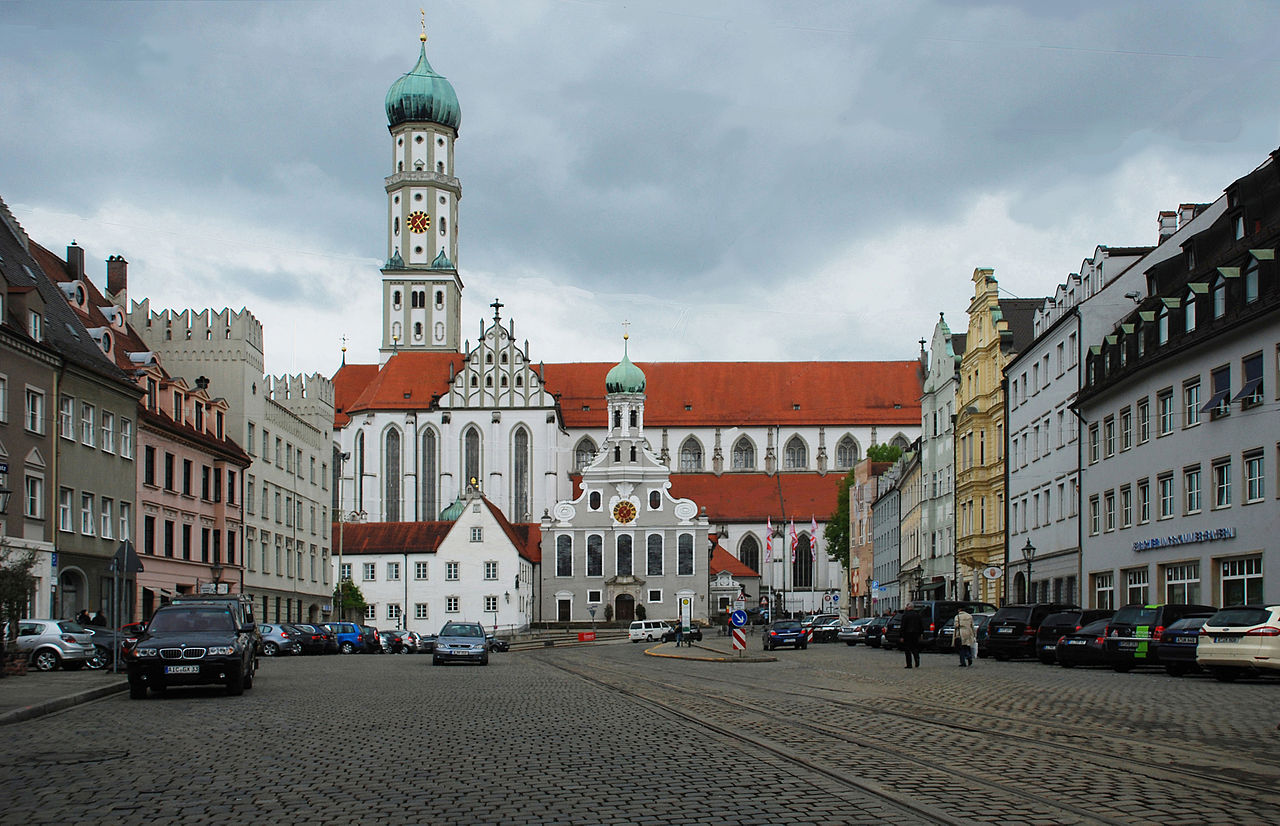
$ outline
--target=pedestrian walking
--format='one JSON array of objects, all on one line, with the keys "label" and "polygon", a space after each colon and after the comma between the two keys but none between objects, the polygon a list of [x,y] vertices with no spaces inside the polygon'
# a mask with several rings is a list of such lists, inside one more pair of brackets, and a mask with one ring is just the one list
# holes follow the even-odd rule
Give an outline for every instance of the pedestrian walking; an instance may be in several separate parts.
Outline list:
[{"label": "pedestrian walking", "polygon": [[89,612],[85,609],[81,609],[75,616],[75,622],[82,627],[89,625],[91,620]]},{"label": "pedestrian walking", "polygon": [[962,607],[955,618],[954,635],[954,641],[959,657],[959,667],[966,667],[973,664],[973,647],[976,642],[976,633],[973,616]]},{"label": "pedestrian walking", "polygon": [[920,649],[923,626],[922,618],[912,604],[908,604],[901,617],[900,624],[901,641],[906,659],[905,668],[920,667]]},{"label": "pedestrian walking", "polygon": [[675,639],[677,647],[682,647],[684,640],[683,625],[683,621],[678,621],[675,634]]},{"label": "pedestrian walking", "polygon": [[108,623],[104,614],[99,610],[90,620],[91,624],[96,627],[106,627]]}]

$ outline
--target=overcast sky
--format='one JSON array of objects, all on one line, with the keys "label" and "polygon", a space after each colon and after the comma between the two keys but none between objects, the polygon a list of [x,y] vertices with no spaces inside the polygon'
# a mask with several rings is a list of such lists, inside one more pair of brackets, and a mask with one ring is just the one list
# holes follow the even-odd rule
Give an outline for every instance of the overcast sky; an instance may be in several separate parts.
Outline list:
[{"label": "overcast sky", "polygon": [[[617,0],[434,0],[426,5],[429,59],[456,89],[463,115],[454,163],[463,188],[458,225],[464,335],[472,338],[496,295],[537,362],[612,360],[619,356],[621,321],[631,320],[632,356],[641,360],[911,359],[941,313],[963,330],[974,267],[993,266],[1005,295],[1048,295],[1097,245],[1154,244],[1157,211],[1213,199],[1280,145],[1280,61],[1274,49],[1280,4],[1257,2],[804,2]],[[160,308],[247,307],[265,324],[268,372],[335,372],[345,334],[351,362],[376,362],[390,141],[383,104],[386,90],[417,61],[420,2],[334,2],[0,2],[0,193],[34,239],[61,254],[73,238],[86,248],[92,279],[103,286],[105,257],[122,253],[130,262],[130,295]]]}]

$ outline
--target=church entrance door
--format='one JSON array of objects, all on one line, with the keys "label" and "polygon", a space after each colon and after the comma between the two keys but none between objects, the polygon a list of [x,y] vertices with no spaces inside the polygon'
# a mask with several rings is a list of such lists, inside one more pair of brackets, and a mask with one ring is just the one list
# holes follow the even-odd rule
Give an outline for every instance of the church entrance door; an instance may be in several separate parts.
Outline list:
[{"label": "church entrance door", "polygon": [[559,599],[557,602],[557,622],[569,622],[571,619],[571,612],[572,600],[568,599]]},{"label": "church entrance door", "polygon": [[615,619],[620,622],[631,622],[635,617],[635,601],[633,596],[629,594],[620,594],[616,597],[615,604]]}]

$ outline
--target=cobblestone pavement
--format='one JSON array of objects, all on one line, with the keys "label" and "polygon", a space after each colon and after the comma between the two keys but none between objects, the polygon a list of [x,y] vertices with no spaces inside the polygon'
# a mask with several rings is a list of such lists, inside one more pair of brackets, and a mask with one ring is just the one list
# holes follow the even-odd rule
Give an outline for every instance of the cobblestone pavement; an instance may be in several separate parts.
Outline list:
[{"label": "cobblestone pavement", "polygon": [[1209,679],[982,661],[974,669],[958,669],[950,656],[926,655],[922,669],[906,671],[897,654],[833,644],[777,653],[776,661],[738,664],[645,657],[646,645],[619,644],[495,654],[489,667],[435,667],[423,656],[265,659],[254,688],[235,698],[213,688],[175,689],[141,702],[119,695],[3,728],[6,746],[0,754],[0,823],[110,822],[201,823],[281,822],[774,824],[909,823],[1280,823],[1280,681],[1221,684]]}]

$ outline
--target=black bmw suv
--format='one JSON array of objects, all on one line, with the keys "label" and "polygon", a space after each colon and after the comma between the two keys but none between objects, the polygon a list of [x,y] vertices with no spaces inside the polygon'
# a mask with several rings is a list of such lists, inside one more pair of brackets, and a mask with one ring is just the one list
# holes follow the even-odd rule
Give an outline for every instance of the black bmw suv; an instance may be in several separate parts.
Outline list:
[{"label": "black bmw suv", "polygon": [[160,608],[153,615],[145,631],[129,651],[127,665],[131,699],[144,699],[149,689],[159,692],[176,685],[223,684],[230,695],[239,695],[247,688],[252,688],[255,671],[255,626],[237,623],[235,614],[224,605],[174,603]]}]

